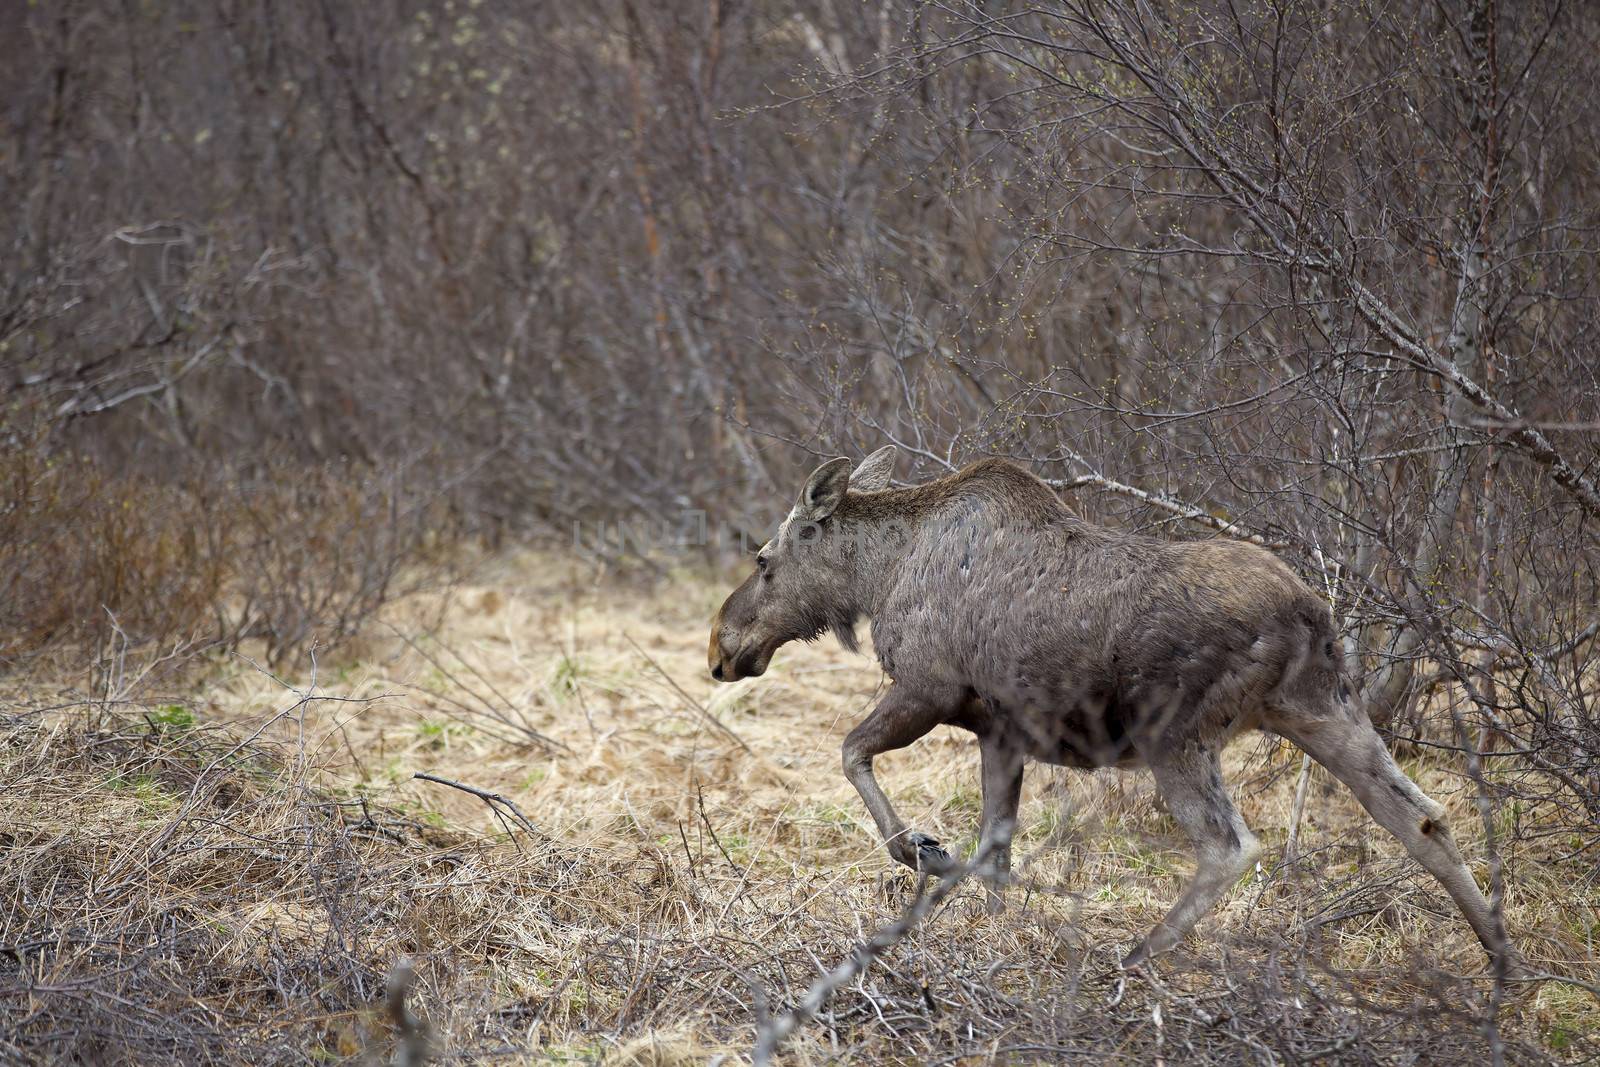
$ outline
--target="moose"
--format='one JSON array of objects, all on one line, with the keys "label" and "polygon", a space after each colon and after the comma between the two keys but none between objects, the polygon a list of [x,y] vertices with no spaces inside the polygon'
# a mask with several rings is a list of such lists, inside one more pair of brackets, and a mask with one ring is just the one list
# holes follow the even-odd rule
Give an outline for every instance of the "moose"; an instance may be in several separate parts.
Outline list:
[{"label": "moose", "polygon": [[1453,840],[1443,809],[1398,768],[1350,684],[1328,606],[1281,560],[1263,547],[1231,539],[1174,542],[1096,526],[1076,516],[1044,481],[1011,462],[989,458],[922,485],[891,488],[896,449],[891,444],[853,466],[847,458],[831,459],[812,472],[777,534],[757,553],[754,572],[727,597],[712,621],[707,661],[713,678],[724,683],[763,674],[779,646],[831,632],[855,652],[855,623],[867,617],[876,654],[892,685],[843,743],[843,772],[859,793],[894,859],[914,869],[943,874],[954,866],[939,842],[904,825],[873,774],[874,756],[911,745],[941,723],[964,728],[978,737],[982,794],[980,841],[994,893],[1006,880],[1026,758],[1077,768],[1148,766],[1173,820],[1193,843],[1197,871],[1174,906],[1121,964],[1130,969],[1175,946],[1255,862],[1261,848],[1224,788],[1219,758],[1226,743],[1246,729],[1264,730],[1292,741],[1352,789],[1364,806],[1449,893],[1491,956],[1513,952]]}]

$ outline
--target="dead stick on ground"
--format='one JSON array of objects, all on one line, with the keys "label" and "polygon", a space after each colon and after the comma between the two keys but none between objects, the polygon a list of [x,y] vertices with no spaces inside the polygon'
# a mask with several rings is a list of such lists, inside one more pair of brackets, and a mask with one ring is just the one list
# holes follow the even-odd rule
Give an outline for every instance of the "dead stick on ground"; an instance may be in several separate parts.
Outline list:
[{"label": "dead stick on ground", "polygon": [[534,825],[514,802],[500,794],[491,792],[466,784],[424,772],[415,772],[413,778],[447,786],[473,795],[483,800],[499,815],[496,805],[502,805],[513,814],[521,825],[530,835],[542,836]]},{"label": "dead stick on ground", "polygon": [[625,635],[625,639],[668,683],[673,689],[696,709],[717,729],[738,744],[746,753],[754,755],[753,749],[736,733],[723,723],[702,704],[685,690],[662,668],[660,664],[636,643],[631,637]]}]

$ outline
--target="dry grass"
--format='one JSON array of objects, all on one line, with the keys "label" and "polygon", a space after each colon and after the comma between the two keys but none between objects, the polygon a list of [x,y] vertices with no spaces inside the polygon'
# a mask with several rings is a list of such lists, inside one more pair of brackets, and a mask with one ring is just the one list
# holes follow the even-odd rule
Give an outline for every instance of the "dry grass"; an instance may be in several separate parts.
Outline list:
[{"label": "dry grass", "polygon": [[[704,675],[705,624],[722,586],[681,574],[648,590],[592,581],[578,563],[525,557],[491,562],[451,602],[436,633],[419,631],[440,606],[419,596],[387,612],[400,636],[374,631],[339,664],[320,663],[311,701],[240,659],[219,660],[189,695],[134,706],[102,702],[55,709],[49,692],[18,693],[0,736],[0,778],[8,784],[0,967],[0,1061],[304,1063],[383,1055],[391,1039],[380,1007],[384,974],[399,955],[417,961],[417,1006],[450,1054],[475,1061],[682,1064],[747,1058],[762,996],[781,1008],[908,903],[915,880],[890,863],[838,765],[838,743],[882,685],[873,661],[826,644],[786,649],[766,677],[714,689]],[[791,1063],[1032,1061],[1077,1055],[1116,1062],[1452,1062],[1481,1057],[1490,989],[1480,949],[1441,891],[1368,821],[1345,789],[1314,773],[1296,873],[1277,872],[1299,763],[1295,751],[1247,739],[1229,751],[1240,804],[1267,847],[1263,867],[1183,948],[1115,997],[1115,962],[1176,894],[1190,859],[1143,775],[1029,770],[1018,851],[1021,880],[1004,915],[988,915],[977,886],[965,886],[797,1034],[785,1054]],[[1507,845],[1508,924],[1538,966],[1597,981],[1595,873],[1566,832]],[[944,730],[880,763],[882,778],[912,825],[970,849],[978,811],[975,746],[963,734]],[[1509,994],[1497,1027],[1511,1062],[1584,1061],[1600,1056],[1600,1008],[1584,988],[1550,982]],[[1422,755],[1407,766],[1450,810],[1469,854],[1483,853],[1470,787],[1448,759]],[[424,770],[506,795],[536,826],[513,837],[476,797],[411,778]],[[548,751],[533,734],[550,735],[570,751]]]}]

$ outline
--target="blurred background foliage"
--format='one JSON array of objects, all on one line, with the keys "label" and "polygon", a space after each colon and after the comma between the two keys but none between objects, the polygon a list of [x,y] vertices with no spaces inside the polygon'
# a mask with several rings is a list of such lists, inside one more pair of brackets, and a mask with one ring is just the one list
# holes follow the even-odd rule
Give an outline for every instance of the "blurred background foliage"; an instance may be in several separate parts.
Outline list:
[{"label": "blurred background foliage", "polygon": [[900,443],[903,479],[924,479],[986,453],[1013,456],[1053,481],[1087,515],[1176,536],[1248,536],[1272,545],[1328,591],[1381,715],[1403,715],[1434,684],[1467,685],[1492,734],[1520,716],[1591,752],[1597,441],[1596,280],[1596,12],[1586,5],[1456,0],[1421,5],[1072,2],[1048,10],[981,4],[439,0],[345,5],[326,0],[64,1],[21,8],[0,49],[0,241],[0,373],[6,442],[0,511],[0,662],[17,663],[60,640],[264,637],[280,651],[344,632],[461,539],[566,538],[574,522],[705,511],[714,531],[756,527],[817,457]]}]

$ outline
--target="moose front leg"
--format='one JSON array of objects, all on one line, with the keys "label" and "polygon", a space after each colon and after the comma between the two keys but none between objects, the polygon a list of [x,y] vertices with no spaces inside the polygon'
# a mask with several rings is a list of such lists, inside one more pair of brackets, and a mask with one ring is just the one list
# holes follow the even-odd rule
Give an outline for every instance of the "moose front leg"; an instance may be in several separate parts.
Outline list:
[{"label": "moose front leg", "polygon": [[998,913],[1005,907],[1000,890],[1010,878],[1012,838],[1015,830],[1023,780],[1024,757],[1020,750],[1003,735],[989,734],[980,739],[982,799],[982,821],[979,854],[987,856],[984,865],[988,889],[988,906],[991,913]]},{"label": "moose front leg", "polygon": [[951,717],[958,709],[957,702],[941,700],[907,690],[897,684],[885,695],[871,714],[847,735],[842,747],[844,774],[862,798],[893,858],[914,869],[939,874],[950,867],[950,856],[933,837],[907,829],[876,780],[872,766],[875,755],[908,746]]}]

